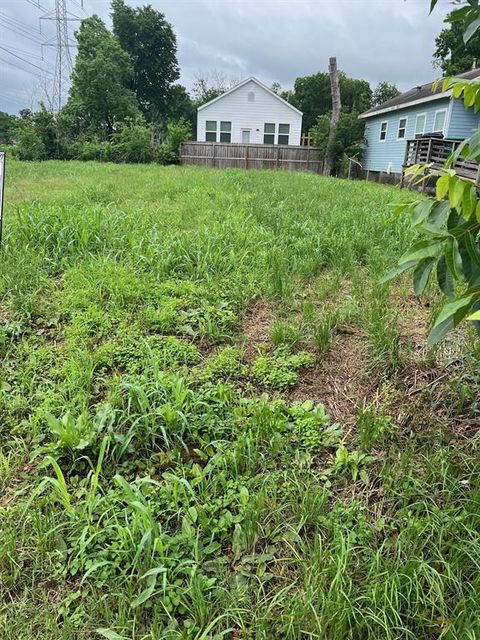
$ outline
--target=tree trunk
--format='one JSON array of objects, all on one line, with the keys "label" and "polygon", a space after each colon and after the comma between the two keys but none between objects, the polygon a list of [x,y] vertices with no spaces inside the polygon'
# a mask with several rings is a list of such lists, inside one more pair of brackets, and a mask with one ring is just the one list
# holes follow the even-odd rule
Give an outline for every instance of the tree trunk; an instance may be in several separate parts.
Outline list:
[{"label": "tree trunk", "polygon": [[340,116],[341,106],[340,86],[337,65],[336,57],[331,57],[329,60],[329,70],[331,86],[332,104],[332,111],[330,123],[330,128],[328,141],[324,164],[324,175],[330,175],[333,161],[333,156],[336,132]]}]

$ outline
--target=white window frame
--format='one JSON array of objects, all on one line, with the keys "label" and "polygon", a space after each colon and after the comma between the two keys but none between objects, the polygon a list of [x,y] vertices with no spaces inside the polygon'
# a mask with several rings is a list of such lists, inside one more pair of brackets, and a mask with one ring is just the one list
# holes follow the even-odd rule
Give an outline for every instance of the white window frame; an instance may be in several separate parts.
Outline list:
[{"label": "white window frame", "polygon": [[[217,120],[205,120],[205,141],[208,142],[217,142],[217,137],[218,133],[219,125]],[[207,127],[207,123],[209,122],[215,122],[215,130],[208,130]],[[208,140],[207,138],[207,134],[212,134],[214,133],[215,135],[215,140]]]},{"label": "white window frame", "polygon": [[[232,121],[220,121],[220,125],[217,129],[218,133],[218,141],[223,143],[222,139],[222,134],[230,136],[229,137],[229,141],[225,142],[226,143],[231,143],[232,139]],[[223,128],[223,131],[222,128],[223,125],[229,125],[229,128]]]},{"label": "white window frame", "polygon": [[[432,130],[432,133],[444,133],[447,121],[447,116],[448,110],[447,108],[443,108],[435,111]],[[437,116],[440,113],[445,113],[444,118],[443,127],[440,129],[435,129],[435,124]]]},{"label": "white window frame", "polygon": [[[276,122],[266,122],[264,123],[263,132],[263,144],[275,144],[277,143],[278,125]],[[269,132],[268,134],[265,130],[266,125],[273,125],[274,129],[273,133]],[[274,138],[272,143],[268,142],[268,143],[265,142],[265,135],[272,136],[273,134],[273,138]]]},{"label": "white window frame", "polygon": [[[403,116],[399,118],[397,130],[397,140],[406,140],[407,136],[408,116]],[[403,128],[404,132],[404,136],[400,138],[399,132],[400,134],[400,124],[402,120],[405,120],[405,125]]]},{"label": "white window frame", "polygon": [[[387,137],[388,133],[388,124],[389,124],[388,120],[386,121],[384,121],[380,122],[379,142],[383,143],[386,142]],[[383,138],[381,137],[383,132],[382,129],[383,124],[386,124],[385,132],[385,138],[381,139]]]},{"label": "white window frame", "polygon": [[[415,126],[414,135],[424,135],[425,133],[427,121],[427,112],[421,112],[423,113],[419,113],[416,115]],[[424,118],[424,122],[423,129],[421,132],[417,130],[418,119],[423,116]]]},{"label": "white window frame", "polygon": [[[290,142],[290,137],[291,127],[290,123],[278,123],[277,128],[276,143],[280,145],[279,140],[280,136],[287,137],[287,143],[282,143],[282,146],[288,146]],[[284,126],[288,127],[288,133],[281,133],[280,130],[280,126]]]}]

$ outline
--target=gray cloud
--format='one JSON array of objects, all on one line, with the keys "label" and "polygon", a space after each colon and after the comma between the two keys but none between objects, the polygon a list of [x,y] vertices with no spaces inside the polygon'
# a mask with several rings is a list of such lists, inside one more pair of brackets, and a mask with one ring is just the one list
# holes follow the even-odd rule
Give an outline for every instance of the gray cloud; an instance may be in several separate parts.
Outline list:
[{"label": "gray cloud", "polygon": [[[336,55],[341,69],[351,76],[368,80],[373,86],[382,80],[395,81],[402,90],[430,80],[437,74],[431,64],[435,37],[442,27],[442,21],[450,6],[446,0],[441,1],[433,16],[428,16],[428,0],[150,0],[150,4],[164,12],[173,26],[178,38],[178,56],[182,73],[181,82],[191,89],[197,73],[215,69],[230,76],[241,77],[254,75],[268,84],[278,80],[284,89],[291,87],[296,77],[326,70],[329,56]],[[41,80],[42,72],[10,54],[17,53],[31,63],[53,72],[55,57],[52,48],[43,48],[43,61],[39,42],[53,36],[53,22],[42,21],[43,36],[38,31],[41,12],[34,4],[39,4],[46,9],[53,8],[53,0],[0,0],[0,46],[11,50],[9,54],[0,48],[0,110],[14,111],[23,106],[30,106],[43,96],[43,87],[51,85],[51,75]],[[80,12],[79,0],[67,0],[69,8],[78,15],[96,13],[109,22],[109,0],[84,0],[85,13]],[[127,0],[131,5],[148,3],[148,0]]]}]

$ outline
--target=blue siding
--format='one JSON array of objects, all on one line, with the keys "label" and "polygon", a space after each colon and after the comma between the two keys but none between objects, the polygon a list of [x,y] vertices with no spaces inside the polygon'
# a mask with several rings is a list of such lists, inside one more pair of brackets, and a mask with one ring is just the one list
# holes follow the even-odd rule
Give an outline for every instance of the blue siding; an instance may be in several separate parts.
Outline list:
[{"label": "blue siding", "polygon": [[480,127],[480,113],[475,114],[472,108],[468,109],[465,109],[461,100],[453,100],[451,116],[446,137],[454,139],[465,139],[471,136],[474,131]]},{"label": "blue siding", "polygon": [[[426,120],[425,133],[433,132],[435,113],[439,110],[446,109],[445,127],[448,127],[448,112],[450,100],[445,98],[390,112],[367,118],[365,133],[367,144],[362,163],[364,168],[373,171],[388,171],[390,164],[390,172],[401,173],[405,150],[406,140],[415,137],[416,116],[420,114],[426,113]],[[406,139],[397,139],[399,120],[406,117],[407,118]],[[386,141],[380,141],[380,128],[382,122],[388,122]]]}]

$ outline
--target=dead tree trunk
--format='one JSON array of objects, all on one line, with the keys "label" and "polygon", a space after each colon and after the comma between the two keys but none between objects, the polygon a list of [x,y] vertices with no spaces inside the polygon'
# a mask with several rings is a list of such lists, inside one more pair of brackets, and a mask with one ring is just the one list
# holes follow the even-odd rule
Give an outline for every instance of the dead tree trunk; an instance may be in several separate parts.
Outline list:
[{"label": "dead tree trunk", "polygon": [[341,106],[341,100],[339,79],[337,65],[336,57],[331,57],[329,60],[329,70],[331,86],[332,106],[329,135],[324,165],[324,175],[330,175],[332,166],[334,146],[335,142],[336,132],[340,116]]}]

